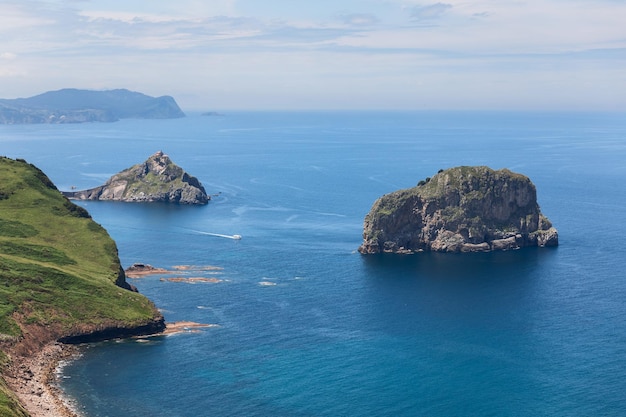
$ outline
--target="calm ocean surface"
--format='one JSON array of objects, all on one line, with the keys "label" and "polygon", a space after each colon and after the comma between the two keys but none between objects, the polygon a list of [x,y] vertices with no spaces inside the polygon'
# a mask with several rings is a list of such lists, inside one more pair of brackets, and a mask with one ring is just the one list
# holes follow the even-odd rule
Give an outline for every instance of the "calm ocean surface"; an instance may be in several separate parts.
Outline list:
[{"label": "calm ocean surface", "polygon": [[[146,416],[617,416],[626,414],[626,116],[617,114],[420,112],[416,113],[234,113],[219,117],[190,116],[179,120],[127,120],[111,124],[0,126],[0,155],[23,158],[41,168],[60,189],[100,186],[108,177],[162,150],[200,181],[214,197],[208,206],[198,207],[93,202],[81,203],[116,241],[124,268],[138,261],[169,269],[177,265],[195,265],[199,270],[176,276],[218,278],[222,282],[194,284],[164,281],[157,275],[131,281],[162,310],[168,322],[186,320],[219,325],[199,333],[98,344],[85,349],[83,357],[64,368],[63,388],[91,417]],[[540,208],[560,231],[561,247],[489,254],[390,256],[364,257],[355,252],[361,241],[362,221],[377,196],[412,185],[444,168],[460,165],[486,165],[524,173],[537,185]],[[242,235],[240,242],[207,234]],[[214,265],[221,270],[201,270]]]}]

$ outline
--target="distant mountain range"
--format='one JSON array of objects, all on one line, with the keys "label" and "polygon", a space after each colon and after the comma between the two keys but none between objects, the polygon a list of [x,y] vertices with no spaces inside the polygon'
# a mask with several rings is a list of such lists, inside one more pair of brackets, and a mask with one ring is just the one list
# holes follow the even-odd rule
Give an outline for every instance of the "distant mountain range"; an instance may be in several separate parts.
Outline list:
[{"label": "distant mountain range", "polygon": [[111,122],[127,118],[156,119],[164,119],[186,117],[172,96],[152,97],[144,94],[123,89],[100,91],[73,89],[62,89],[48,92],[28,98],[8,99],[0,99],[0,124],[62,123],[105,122]]}]

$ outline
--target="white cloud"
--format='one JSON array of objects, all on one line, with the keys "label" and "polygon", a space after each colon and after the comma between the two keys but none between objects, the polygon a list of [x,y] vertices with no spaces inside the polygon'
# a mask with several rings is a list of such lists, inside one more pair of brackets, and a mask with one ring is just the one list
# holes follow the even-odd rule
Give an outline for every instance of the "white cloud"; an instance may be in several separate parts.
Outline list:
[{"label": "white cloud", "polygon": [[136,20],[154,22],[195,19],[211,16],[236,16],[236,0],[213,0],[209,1],[195,0],[151,0],[136,1],[118,0],[92,0],[77,6],[83,6],[78,13],[92,19],[119,20],[129,22]]},{"label": "white cloud", "polygon": [[30,2],[26,1],[22,3],[14,2],[0,3],[0,33],[7,33],[18,30],[40,27],[53,23],[52,19],[48,18],[45,14],[33,13]]},{"label": "white cloud", "polygon": [[142,13],[119,11],[82,11],[77,14],[86,18],[91,22],[100,20],[107,21],[116,21],[133,24],[133,23],[146,22],[155,23],[176,21],[182,19],[178,17],[173,17],[169,15]]},{"label": "white cloud", "polygon": [[425,20],[436,19],[442,16],[447,11],[453,7],[451,4],[445,3],[435,3],[430,5],[420,6],[416,6],[412,7],[411,12],[411,17],[417,20]]},{"label": "white cloud", "polygon": [[[22,96],[60,87],[101,88],[124,87],[158,95],[167,94],[184,97],[188,106],[199,106],[210,96],[225,107],[303,107],[398,106],[420,106],[436,102],[441,106],[492,106],[519,105],[528,94],[522,91],[550,91],[554,105],[573,106],[572,96],[596,106],[602,91],[611,107],[626,107],[626,82],[619,76],[626,65],[626,32],[622,20],[626,13],[626,3],[605,1],[521,0],[515,2],[446,0],[441,2],[402,0],[325,0],[303,9],[288,1],[258,3],[251,0],[182,1],[148,0],[37,1],[3,0],[0,4],[0,32],[3,37],[0,89],[6,97]],[[579,78],[585,82],[563,81],[559,77]],[[482,101],[474,96],[480,85]]]},{"label": "white cloud", "polygon": [[375,15],[363,13],[354,13],[352,14],[347,14],[340,16],[341,20],[346,24],[353,26],[370,26],[379,23],[379,19]]}]

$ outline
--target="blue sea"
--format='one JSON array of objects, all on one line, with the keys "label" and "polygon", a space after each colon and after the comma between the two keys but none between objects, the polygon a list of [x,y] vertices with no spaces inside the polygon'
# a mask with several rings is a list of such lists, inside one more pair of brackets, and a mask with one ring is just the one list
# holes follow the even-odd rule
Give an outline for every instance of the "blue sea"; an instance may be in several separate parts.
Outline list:
[{"label": "blue sea", "polygon": [[[196,333],[94,344],[85,348],[81,357],[62,369],[62,388],[90,417],[295,416],[623,416],[626,409],[626,114],[599,113],[435,112],[234,112],[208,117],[192,114],[176,120],[128,120],[107,124],[0,126],[0,154],[34,163],[62,190],[90,188],[104,183],[112,174],[141,162],[160,149],[203,183],[213,200],[203,207],[97,202],[80,202],[115,239],[124,268],[138,261],[167,269],[188,266],[173,276],[213,279],[218,282],[170,282],[166,274],[128,280],[159,307],[168,322],[189,321],[216,325]],[[560,247],[487,254],[388,256],[358,255],[364,217],[378,196],[414,185],[441,169],[461,165],[486,165],[526,174],[537,185],[540,208],[559,230]],[[227,238],[238,233],[240,241]]]}]

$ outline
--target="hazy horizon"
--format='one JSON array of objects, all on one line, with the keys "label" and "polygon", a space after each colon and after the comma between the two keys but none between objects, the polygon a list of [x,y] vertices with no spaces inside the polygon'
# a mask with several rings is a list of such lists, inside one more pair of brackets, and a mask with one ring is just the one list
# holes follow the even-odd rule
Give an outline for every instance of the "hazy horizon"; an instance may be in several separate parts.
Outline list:
[{"label": "hazy horizon", "polygon": [[248,0],[182,1],[145,0],[0,0],[0,33],[4,42],[0,47],[0,98],[30,97],[47,91],[69,88],[100,90],[124,88],[154,96],[172,95],[184,111],[255,110],[529,110],[626,111],[626,32],[626,3],[608,0],[567,2],[560,0],[525,0],[509,3],[486,1],[340,0],[313,3],[283,0],[264,3]]}]

